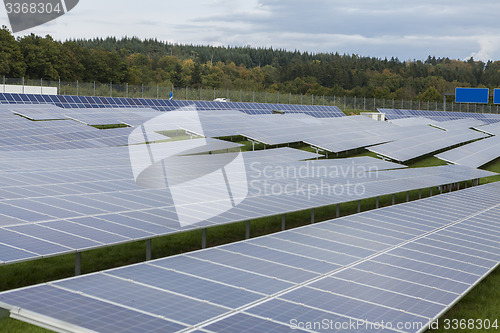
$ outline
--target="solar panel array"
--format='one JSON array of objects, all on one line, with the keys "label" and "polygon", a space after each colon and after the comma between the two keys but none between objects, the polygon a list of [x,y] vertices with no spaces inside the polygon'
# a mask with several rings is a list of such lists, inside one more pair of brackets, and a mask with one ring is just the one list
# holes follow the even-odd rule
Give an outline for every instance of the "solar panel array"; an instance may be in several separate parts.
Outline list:
[{"label": "solar panel array", "polygon": [[468,118],[474,118],[489,124],[493,123],[500,122],[500,114],[499,114],[468,112],[444,111],[411,110],[401,109],[391,109],[379,108],[378,111],[382,113],[386,114],[387,119],[391,120],[403,118],[419,117],[423,117],[431,119],[435,121],[444,121]]},{"label": "solar panel array", "polygon": [[[306,158],[315,158],[316,154],[286,148],[242,153],[245,166],[235,178],[231,186],[248,186],[248,193],[243,201],[228,211],[222,204],[223,200],[206,189],[216,188],[216,184],[210,182],[190,187],[189,198],[180,212],[170,190],[138,187],[130,169],[127,147],[113,147],[90,151],[71,150],[62,155],[57,152],[1,152],[0,158],[0,263],[11,263],[155,237],[193,229],[243,221],[383,195],[436,186],[489,176],[494,173],[457,166],[448,166],[414,169],[397,169],[400,165],[368,157],[339,160],[297,161]],[[177,158],[180,167],[170,172],[171,176],[190,177],[192,155]],[[218,214],[199,223],[184,225],[180,223],[181,218],[194,219],[210,210]],[[223,154],[203,155],[203,165],[212,165]],[[215,147],[224,149],[238,146],[233,143],[211,139]],[[179,142],[167,142],[159,145],[175,146]],[[198,155],[193,163],[201,164]]]},{"label": "solar panel array", "polygon": [[302,113],[321,118],[326,117],[343,117],[344,113],[337,107],[333,106],[311,105],[277,104],[237,102],[198,101],[131,98],[113,97],[79,96],[47,95],[14,94],[4,93],[0,93],[0,104],[51,104],[65,108],[150,108],[161,111],[171,111],[186,106],[195,105],[198,110],[237,110],[249,114],[271,114],[275,111],[290,113]]},{"label": "solar panel array", "polygon": [[447,162],[472,167],[477,168],[500,157],[500,137],[498,136],[493,137],[481,140],[450,150],[444,152],[435,156]]},{"label": "solar panel array", "polygon": [[403,162],[441,150],[458,144],[472,141],[487,137],[489,135],[476,131],[467,129],[457,130],[457,129],[446,131],[435,129],[431,127],[427,127],[427,129],[416,135],[405,138],[395,141],[367,148],[371,151],[380,155],[385,156],[394,160]]},{"label": "solar panel array", "polygon": [[291,330],[314,332],[345,329],[362,332],[421,332],[494,269],[500,262],[500,184],[494,183],[408,203],[384,208],[240,242],[79,277],[1,293],[0,306],[11,311],[11,317],[65,330],[92,330],[102,332],[287,332]]},{"label": "solar panel array", "polygon": [[[124,145],[128,144],[128,138],[133,128],[117,128],[102,130],[74,121],[70,120],[59,112],[63,109],[54,106],[42,105],[31,105],[27,106],[9,105],[2,104],[0,108],[0,150],[5,151],[57,150],[87,148],[97,148]],[[65,120],[43,121],[32,121],[25,118],[35,117],[34,113],[40,116],[40,120],[57,119],[67,119]],[[168,139],[167,137],[159,134],[152,134],[151,141]],[[139,117],[143,122],[150,117]],[[161,113],[154,111],[157,115]]]}]

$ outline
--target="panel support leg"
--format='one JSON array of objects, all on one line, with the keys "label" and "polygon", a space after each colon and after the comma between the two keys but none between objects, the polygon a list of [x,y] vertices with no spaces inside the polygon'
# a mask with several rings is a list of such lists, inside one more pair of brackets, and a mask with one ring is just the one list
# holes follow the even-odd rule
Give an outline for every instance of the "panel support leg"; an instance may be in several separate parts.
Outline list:
[{"label": "panel support leg", "polygon": [[206,236],[207,229],[205,228],[203,229],[202,230],[202,249],[205,249],[207,246],[207,234]]},{"label": "panel support leg", "polygon": [[407,202],[411,201],[409,199],[409,191],[407,191],[406,194],[406,202]]},{"label": "panel support leg", "polygon": [[151,239],[147,239],[146,242],[146,261],[150,261],[152,257],[152,241]]},{"label": "panel support leg", "polygon": [[249,239],[250,237],[250,221],[246,221],[245,234],[245,239]]},{"label": "panel support leg", "polygon": [[376,200],[376,207],[374,208],[378,209],[379,207],[379,198],[377,195]]},{"label": "panel support leg", "polygon": [[419,199],[422,199],[422,189],[419,189]]},{"label": "panel support leg", "polygon": [[77,276],[81,275],[81,252],[76,252],[75,255],[75,276]]},{"label": "panel support leg", "polygon": [[281,229],[282,231],[286,230],[286,215],[284,214],[282,214],[281,221]]},{"label": "panel support leg", "polygon": [[359,214],[361,211],[361,200],[358,200],[357,211]]},{"label": "panel support leg", "polygon": [[430,197],[433,196],[433,187],[431,187],[430,190],[430,196],[429,194]]},{"label": "panel support leg", "polygon": [[311,224],[314,224],[315,222],[315,210],[313,207],[311,210]]},{"label": "panel support leg", "polygon": [[392,194],[392,205],[396,204],[395,203],[395,194]]},{"label": "panel support leg", "polygon": [[336,217],[338,218],[340,215],[340,204],[336,204]]}]

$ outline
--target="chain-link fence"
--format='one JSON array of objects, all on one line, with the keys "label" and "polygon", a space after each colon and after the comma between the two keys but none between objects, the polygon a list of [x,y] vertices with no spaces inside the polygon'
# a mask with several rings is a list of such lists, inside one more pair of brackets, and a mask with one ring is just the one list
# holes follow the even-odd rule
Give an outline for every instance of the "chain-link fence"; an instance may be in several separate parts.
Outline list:
[{"label": "chain-link fence", "polygon": [[16,85],[42,87],[50,87],[57,88],[58,94],[64,95],[143,98],[168,99],[172,93],[175,100],[204,100],[209,101],[219,98],[225,98],[234,102],[250,102],[280,104],[318,105],[336,106],[345,111],[354,113],[366,111],[376,111],[380,108],[422,110],[455,111],[485,113],[500,113],[499,106],[491,104],[472,104],[456,103],[452,102],[452,96],[448,96],[447,101],[435,102],[412,100],[381,99],[352,96],[322,96],[260,91],[249,91],[222,89],[193,88],[187,87],[183,88],[168,86],[160,84],[155,85],[137,85],[90,82],[73,82],[38,80],[19,78],[3,78],[3,85]]}]

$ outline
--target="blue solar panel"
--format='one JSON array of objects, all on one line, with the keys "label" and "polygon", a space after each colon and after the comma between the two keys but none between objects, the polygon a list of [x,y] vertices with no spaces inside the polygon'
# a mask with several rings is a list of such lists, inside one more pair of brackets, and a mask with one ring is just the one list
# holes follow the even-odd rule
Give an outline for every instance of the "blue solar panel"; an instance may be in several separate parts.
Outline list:
[{"label": "blue solar panel", "polygon": [[197,101],[146,99],[136,99],[120,97],[101,97],[79,96],[47,95],[32,95],[0,93],[0,100],[9,103],[30,104],[47,103],[54,104],[63,108],[83,108],[104,107],[149,107],[161,111],[170,111],[182,106],[191,105],[196,105],[199,110],[238,110],[250,114],[272,114],[275,110],[287,113],[304,113],[316,117],[340,117],[345,116],[338,107],[333,106],[276,104],[254,103],[230,102]]},{"label": "blue solar panel", "polygon": [[378,111],[386,115],[387,119],[392,120],[404,118],[423,117],[437,121],[446,121],[460,119],[471,118],[483,121],[483,122],[491,124],[492,123],[500,122],[500,114],[486,113],[469,112],[449,111],[439,111],[417,110],[385,109],[379,108]]}]

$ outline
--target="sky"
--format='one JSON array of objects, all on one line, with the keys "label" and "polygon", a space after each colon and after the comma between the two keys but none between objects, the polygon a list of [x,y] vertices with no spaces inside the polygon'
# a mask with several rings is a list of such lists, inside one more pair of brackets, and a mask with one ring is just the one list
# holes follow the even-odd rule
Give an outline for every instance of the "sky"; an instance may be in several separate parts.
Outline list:
[{"label": "sky", "polygon": [[[180,1],[148,0],[80,0],[78,5],[67,14],[41,26],[14,34],[18,36],[34,33],[42,36],[49,34],[58,40],[115,36],[124,37],[155,38],[173,43],[203,45],[269,47],[317,53],[321,52],[347,54],[383,58],[397,57],[401,60],[424,60],[431,56],[465,60],[472,57],[476,60],[500,60],[500,1],[428,0],[268,0],[184,0]],[[0,11],[0,24],[9,26],[6,10],[3,6]]]}]

